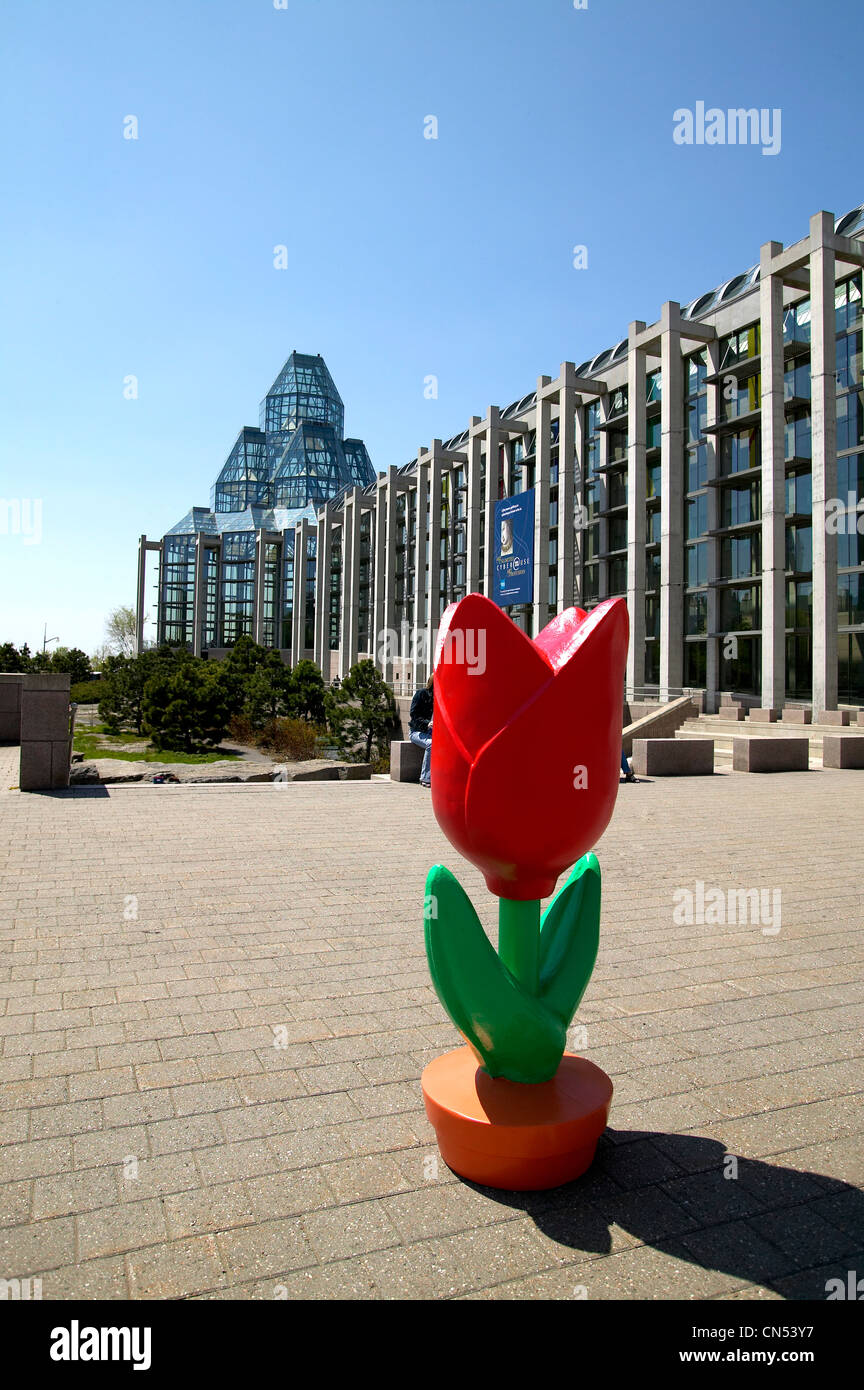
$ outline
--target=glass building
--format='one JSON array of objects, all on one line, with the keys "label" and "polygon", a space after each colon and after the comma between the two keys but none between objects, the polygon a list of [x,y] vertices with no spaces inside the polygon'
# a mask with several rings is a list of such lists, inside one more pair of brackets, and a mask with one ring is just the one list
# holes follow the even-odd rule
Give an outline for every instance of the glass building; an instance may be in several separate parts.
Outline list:
[{"label": "glass building", "polygon": [[[862,289],[864,204],[841,217],[816,212],[799,242],[765,242],[757,263],[685,305],[669,300],[654,324],[633,321],[620,341],[583,360],[566,362],[507,407],[490,406],[447,440],[434,439],[410,461],[374,478],[363,445],[341,439],[341,406],[321,358],[289,360],[267,397],[259,431],[243,430],[217,483],[211,512],[195,510],[160,543],[160,632],[187,633],[199,623],[205,645],[224,646],[249,629],[319,663],[327,680],[344,675],[358,658],[370,656],[401,695],[426,678],[443,609],[468,591],[495,593],[495,502],[534,489],[533,601],[508,611],[530,636],[572,603],[588,609],[613,594],[626,596],[631,625],[627,699],[666,699],[687,691],[702,692],[709,713],[728,695],[772,711],[803,704],[819,711],[864,705],[864,380],[862,376]],[[197,532],[231,533],[230,548],[215,564]],[[220,513],[220,495],[246,505],[243,524]],[[267,506],[286,508],[272,533],[256,517]],[[296,508],[292,564],[285,561],[292,508]],[[279,556],[265,548],[281,535]]]},{"label": "glass building", "polygon": [[[306,623],[312,622],[308,598],[304,605],[303,632],[293,633],[296,528],[303,520],[314,523],[317,507],[351,486],[366,486],[376,477],[363,440],[344,438],[344,404],[322,357],[292,352],[261,404],[258,428],[243,426],[211,490],[210,508],[194,507],[157,543],[142,538],[139,565],[139,646],[145,601],[144,580],[148,550],[158,552],[156,641],[188,648],[197,654],[227,650],[244,634],[290,655],[296,640],[306,649]],[[307,543],[306,568],[315,561],[314,538]],[[308,578],[304,573],[298,591],[306,597]]]}]

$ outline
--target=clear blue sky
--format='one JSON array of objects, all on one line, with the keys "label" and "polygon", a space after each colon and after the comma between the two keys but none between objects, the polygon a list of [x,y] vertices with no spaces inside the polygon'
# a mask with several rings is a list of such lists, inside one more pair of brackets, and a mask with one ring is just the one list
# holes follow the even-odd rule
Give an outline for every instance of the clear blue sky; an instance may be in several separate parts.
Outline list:
[{"label": "clear blue sky", "polygon": [[[111,607],[134,602],[137,536],[159,537],[193,505],[208,505],[210,486],[241,425],[257,423],[259,401],[291,349],[324,354],[345,402],[347,432],[365,438],[376,469],[405,462],[435,435],[446,438],[492,404],[506,405],[567,358],[579,362],[624,336],[631,319],[655,320],[665,299],[686,301],[753,263],[764,240],[797,240],[820,207],[842,214],[864,199],[859,106],[864,13],[860,0],[726,0],[716,7],[685,0],[589,0],[585,11],[564,0],[291,0],[280,10],[269,0],[80,0],[74,4],[6,0],[3,19],[4,215],[0,232],[3,296],[1,497],[42,499],[42,541],[0,532],[0,639],[41,645],[43,623],[66,644],[94,650]],[[673,111],[706,106],[782,108],[782,150],[773,158],[752,147],[675,145]],[[290,269],[274,270],[273,247],[288,246]],[[571,266],[575,244],[588,246],[588,270]],[[426,375],[439,377],[438,400],[423,399]],[[138,377],[139,399],[123,399],[124,377]],[[425,116],[438,117],[439,139],[423,139]],[[139,140],[122,138],[127,115],[139,120]]]}]

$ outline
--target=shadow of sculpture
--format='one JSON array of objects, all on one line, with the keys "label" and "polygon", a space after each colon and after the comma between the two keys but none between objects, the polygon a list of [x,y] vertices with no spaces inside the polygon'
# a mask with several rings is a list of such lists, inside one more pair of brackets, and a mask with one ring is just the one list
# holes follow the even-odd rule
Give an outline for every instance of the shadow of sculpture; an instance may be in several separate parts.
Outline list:
[{"label": "shadow of sculpture", "polygon": [[[847,1298],[864,1295],[864,1193],[858,1188],[834,1178],[728,1154],[720,1141],[697,1136],[607,1129],[592,1167],[579,1181],[548,1192],[507,1193],[489,1188],[478,1189],[494,1200],[525,1211],[545,1234],[565,1247],[603,1256],[623,1247],[613,1227],[640,1243],[707,1270],[715,1270],[793,1299]],[[840,1279],[846,1292],[827,1282]]]}]

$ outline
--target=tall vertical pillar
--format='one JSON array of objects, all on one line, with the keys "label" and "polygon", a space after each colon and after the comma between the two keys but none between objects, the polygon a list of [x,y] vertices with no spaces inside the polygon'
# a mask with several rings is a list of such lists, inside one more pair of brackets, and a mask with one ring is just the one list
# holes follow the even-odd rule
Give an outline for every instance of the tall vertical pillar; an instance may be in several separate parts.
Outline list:
[{"label": "tall vertical pillar", "polygon": [[331,677],[329,640],[331,581],[331,532],[332,520],[330,506],[325,504],[316,517],[316,544],[314,658],[322,673],[325,682],[329,684]]},{"label": "tall vertical pillar", "polygon": [[441,522],[441,501],[443,466],[440,440],[436,439],[432,443],[429,478],[430,484],[429,519],[429,606],[426,627],[426,647],[430,672],[434,661],[435,647],[440,620]]},{"label": "tall vertical pillar", "polygon": [[782,243],[771,241],[760,248],[761,416],[762,523],[761,532],[762,564],[761,595],[761,702],[763,708],[783,709],[786,690],[785,518],[786,510],[783,319],[783,277],[771,273],[772,260],[783,251]]},{"label": "tall vertical pillar", "polygon": [[358,645],[360,536],[360,488],[356,487],[345,498],[343,506],[343,559],[339,661],[339,676],[343,680],[357,660]]},{"label": "tall vertical pillar", "polygon": [[[706,542],[708,563],[707,576],[709,583],[707,594],[706,680],[705,713],[715,713],[719,707],[720,670],[719,665],[719,643],[716,634],[719,629],[719,590],[714,582],[719,576],[720,541],[713,533]],[[722,386],[721,381],[710,381],[707,388],[706,427],[717,424],[721,416]],[[714,533],[720,525],[720,488],[716,486],[708,488],[707,505],[708,531]],[[719,472],[719,452],[716,434],[708,434],[706,444],[708,478],[715,478]],[[716,338],[706,345],[709,377],[718,374],[720,366],[720,339]]]},{"label": "tall vertical pillar", "polygon": [[417,496],[416,501],[414,616],[412,636],[412,675],[415,688],[427,679],[431,668],[432,656],[427,647],[427,624],[426,607],[429,600],[429,582],[427,571],[429,516],[427,498],[427,490],[429,475],[429,456],[427,451],[421,449],[418,453],[416,475]]},{"label": "tall vertical pillar", "polygon": [[[195,538],[193,616],[193,655],[201,657],[203,650],[203,628],[206,599],[205,584],[205,572],[206,554],[204,542],[204,533],[199,531]],[[256,621],[255,640],[259,641],[257,625],[258,597],[258,550],[256,550],[255,585],[255,605]],[[260,547],[260,532],[257,543]]]},{"label": "tall vertical pillar", "polygon": [[[542,376],[538,378],[535,417],[535,470],[534,539],[533,633],[535,637],[546,624],[549,598],[549,532],[551,445],[551,400],[543,395],[543,391],[550,383],[550,378]],[[566,523],[559,509],[558,530],[558,546],[559,560]]]},{"label": "tall vertical pillar", "polygon": [[[601,430],[599,441],[599,463],[595,483],[595,492],[599,511],[604,513],[608,505],[608,475],[607,468],[610,457],[610,435],[608,430]],[[598,567],[598,596],[601,601],[609,596],[609,560],[605,558],[600,560]],[[605,556],[609,548],[609,521],[607,516],[601,514],[598,523],[598,549],[600,554]],[[611,407],[610,394],[605,391],[602,398],[602,409],[604,421],[609,417]]]},{"label": "tall vertical pillar", "polygon": [[295,667],[305,654],[306,586],[307,553],[310,528],[308,521],[304,519],[295,528],[293,602],[291,664]]},{"label": "tall vertical pillar", "polygon": [[385,478],[379,477],[375,493],[374,520],[374,561],[373,616],[371,639],[371,655],[373,662],[378,662],[385,622],[385,590],[387,543],[387,524],[386,511],[388,498]]},{"label": "tall vertical pillar", "polygon": [[814,711],[836,709],[838,694],[837,534],[827,527],[827,503],[837,495],[836,365],[834,214],[822,211],[810,219],[811,363],[812,495],[812,544],[813,604],[812,611],[813,685],[812,695]]},{"label": "tall vertical pillar", "polygon": [[473,416],[469,425],[468,458],[466,469],[467,534],[466,549],[466,593],[480,591],[482,580],[480,568],[481,517],[480,472],[482,449],[482,435],[478,428],[481,424],[481,417]]},{"label": "tall vertical pillar", "polygon": [[[571,362],[561,363],[559,379],[558,489],[558,612],[573,605],[575,592],[575,534],[574,529],[576,472],[581,470],[583,459],[580,401],[575,389],[575,364]],[[581,568],[578,578],[581,586]]]},{"label": "tall vertical pillar", "polygon": [[141,535],[139,542],[137,595],[136,618],[136,653],[141,654],[143,647],[144,615],[146,580],[146,558],[148,546],[146,535]]},{"label": "tall vertical pillar", "polygon": [[380,644],[381,662],[381,673],[385,681],[392,684],[394,677],[394,658],[398,636],[395,630],[396,597],[396,542],[397,520],[397,468],[392,464],[388,470],[383,491],[386,496],[386,525],[384,545],[384,574],[383,639]]},{"label": "tall vertical pillar", "polygon": [[[263,534],[260,530],[256,532],[253,578],[253,612],[252,639],[259,644],[263,643],[264,581],[266,550]],[[195,569],[196,587],[196,612],[197,610],[199,573],[198,568],[198,551],[196,538],[196,565]]]},{"label": "tall vertical pillar", "polygon": [[495,505],[499,499],[500,472],[499,459],[500,431],[499,427],[500,413],[498,407],[489,406],[485,422],[486,451],[484,560],[483,591],[488,597],[494,597],[495,556],[498,550],[498,538],[495,525]]},{"label": "tall vertical pillar", "polygon": [[627,603],[630,626],[626,681],[627,699],[633,699],[645,682],[645,637],[646,455],[646,352],[636,346],[637,335],[645,330],[645,322],[635,321],[629,325],[628,370],[628,456],[627,479]]},{"label": "tall vertical pillar", "polygon": [[672,301],[663,305],[661,320],[661,361],[662,383],[661,410],[661,519],[660,700],[669,700],[681,689],[683,680],[683,451],[684,429],[683,373],[680,338],[680,306]]}]

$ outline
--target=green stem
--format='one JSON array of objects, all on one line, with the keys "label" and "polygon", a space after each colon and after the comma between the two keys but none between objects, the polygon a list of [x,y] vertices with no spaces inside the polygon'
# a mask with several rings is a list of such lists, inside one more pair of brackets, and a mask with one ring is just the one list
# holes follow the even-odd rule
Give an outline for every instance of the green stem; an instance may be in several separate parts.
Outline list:
[{"label": "green stem", "polygon": [[514,900],[499,898],[499,936],[498,953],[502,962],[521,985],[534,996],[539,992],[539,968],[540,900]]}]

